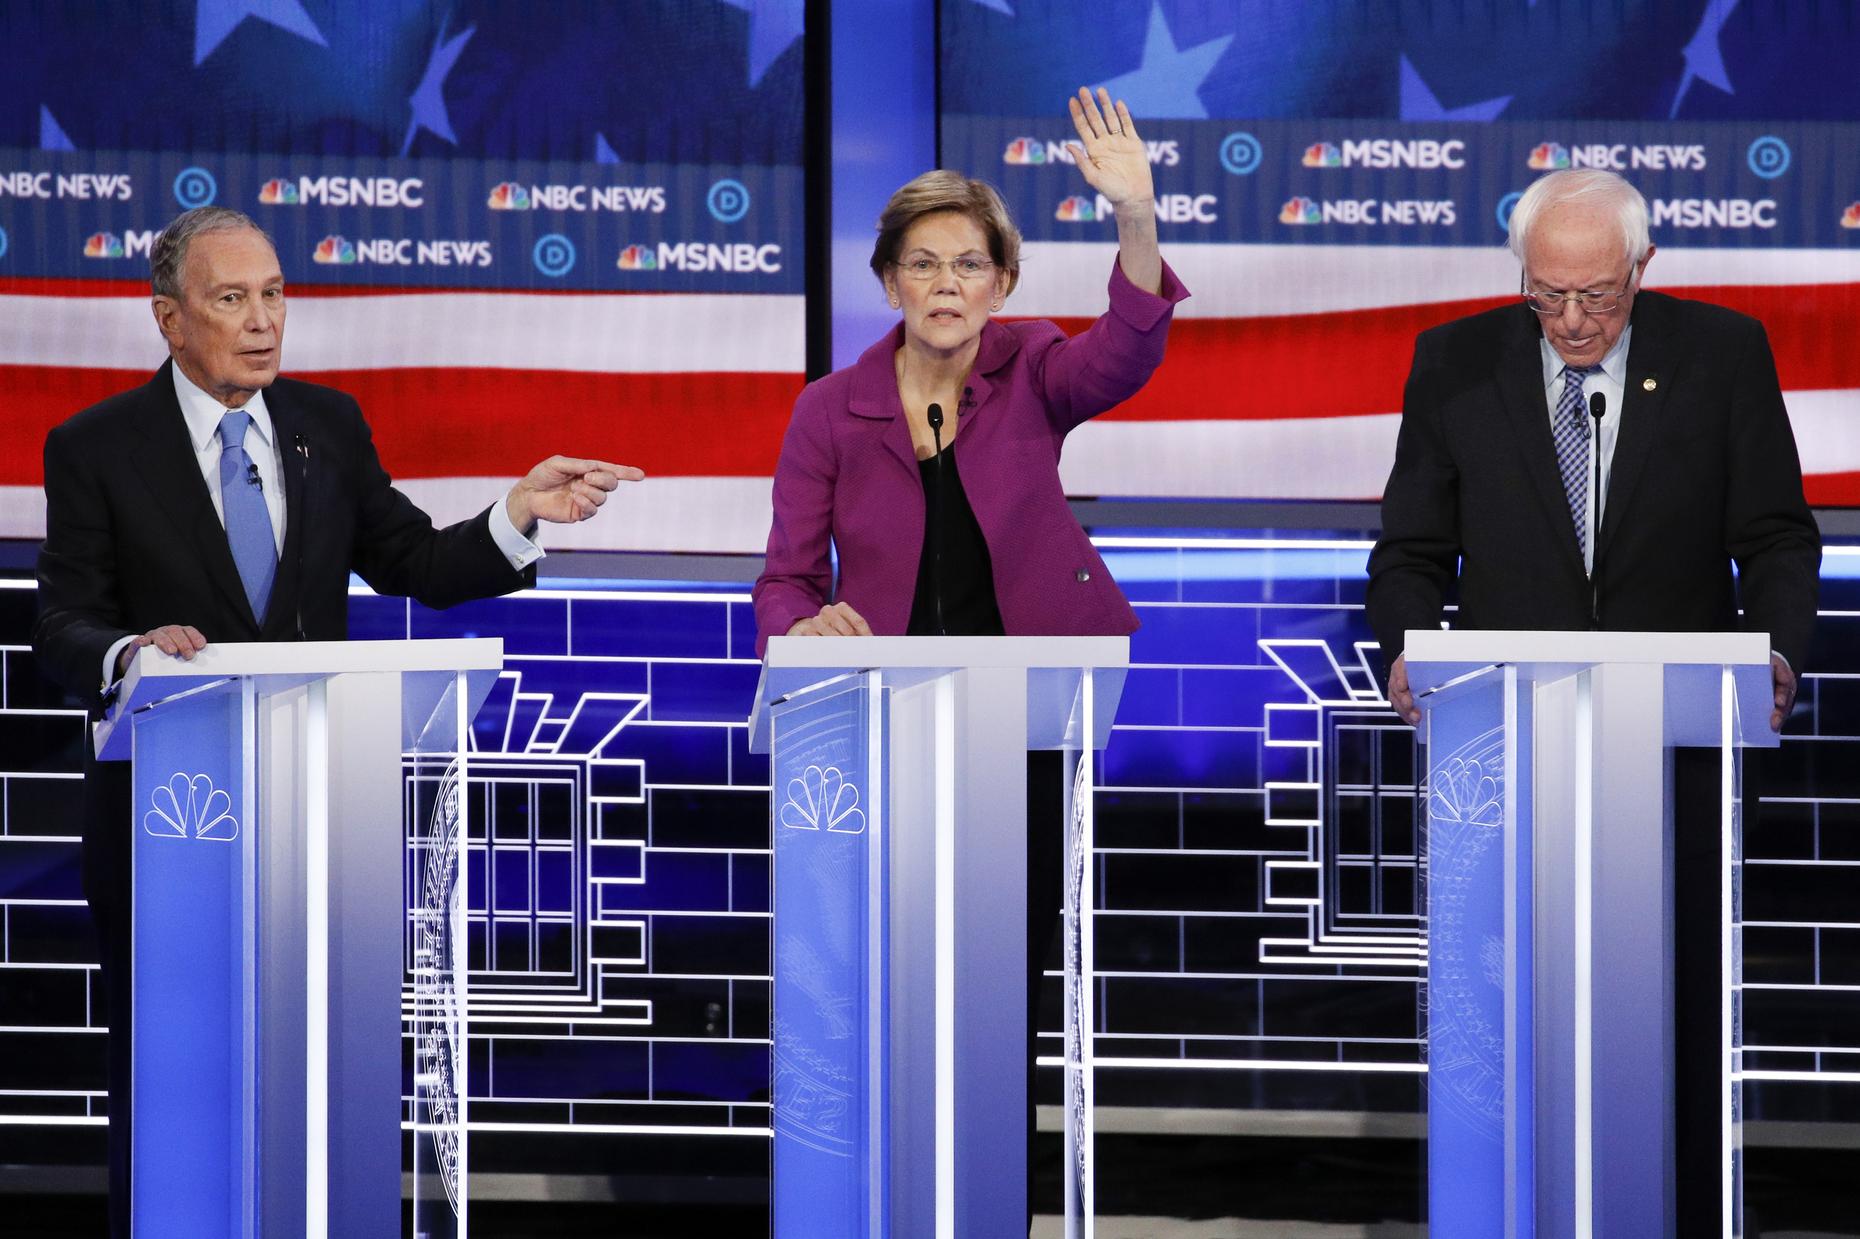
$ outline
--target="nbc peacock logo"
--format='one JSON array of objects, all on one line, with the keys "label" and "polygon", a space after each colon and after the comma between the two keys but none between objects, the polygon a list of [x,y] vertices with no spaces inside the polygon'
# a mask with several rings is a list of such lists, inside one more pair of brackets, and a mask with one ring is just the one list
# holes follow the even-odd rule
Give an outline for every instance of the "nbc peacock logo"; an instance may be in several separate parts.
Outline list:
[{"label": "nbc peacock logo", "polygon": [[319,264],[344,265],[356,263],[357,259],[354,245],[339,235],[332,234],[324,237],[318,244],[313,255],[314,261]]},{"label": "nbc peacock logo", "polygon": [[144,832],[157,837],[231,842],[240,834],[239,820],[232,815],[232,803],[226,791],[215,788],[208,775],[175,773],[167,783],[153,788],[150,805],[143,818]]},{"label": "nbc peacock logo", "polygon": [[529,210],[532,204],[529,192],[525,187],[517,183],[505,181],[495,186],[489,195],[488,204],[489,208],[495,210]]},{"label": "nbc peacock logo", "polygon": [[1322,221],[1322,212],[1317,202],[1304,196],[1295,196],[1284,204],[1279,215],[1279,221],[1284,224],[1297,225],[1308,225],[1317,224]]},{"label": "nbc peacock logo", "polygon": [[1543,142],[1534,147],[1528,159],[1528,167],[1533,170],[1562,170],[1570,167],[1570,158],[1568,150],[1563,144],[1555,142]]},{"label": "nbc peacock logo", "polygon": [[1018,137],[1009,143],[1005,150],[1003,158],[1005,164],[1019,166],[1043,165],[1046,161],[1045,145],[1035,138],[1027,137]]},{"label": "nbc peacock logo", "polygon": [[1311,168],[1331,168],[1343,166],[1342,151],[1332,142],[1318,142],[1307,147],[1302,158],[1302,165]]},{"label": "nbc peacock logo", "polygon": [[1066,198],[1058,206],[1055,213],[1055,219],[1061,222],[1092,222],[1099,218],[1093,201],[1083,196],[1074,195]]},{"label": "nbc peacock logo", "polygon": [[260,187],[259,202],[264,205],[299,205],[301,200],[299,188],[294,182],[279,178],[271,178]]},{"label": "nbc peacock logo", "polygon": [[616,266],[621,270],[636,271],[649,271],[658,269],[657,253],[652,248],[636,244],[632,244],[622,249]]},{"label": "nbc peacock logo", "polygon": [[1841,218],[1841,227],[1848,229],[1860,229],[1860,201],[1855,201],[1846,208]]},{"label": "nbc peacock logo", "polygon": [[83,251],[85,258],[102,259],[124,258],[125,249],[121,238],[110,232],[95,232],[87,238]]}]

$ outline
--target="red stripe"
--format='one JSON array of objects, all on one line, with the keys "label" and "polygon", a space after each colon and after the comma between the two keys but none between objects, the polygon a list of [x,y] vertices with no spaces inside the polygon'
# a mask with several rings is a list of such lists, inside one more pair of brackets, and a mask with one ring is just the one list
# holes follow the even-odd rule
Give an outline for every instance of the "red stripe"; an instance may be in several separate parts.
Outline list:
[{"label": "red stripe", "polygon": [[[794,400],[804,383],[800,374],[593,374],[540,371],[422,368],[293,374],[297,378],[336,387],[357,397],[368,416],[383,463],[396,477],[515,476],[552,451],[592,456],[639,466],[654,475],[769,477]],[[46,431],[75,411],[147,381],[147,373],[63,368],[0,366],[0,390],[7,392],[7,413],[0,421],[0,484],[37,485],[42,481],[41,452]]]},{"label": "red stripe", "polygon": [[[1171,328],[1166,361],[1143,391],[1109,415],[1116,420],[1226,420],[1378,414],[1398,411],[1417,332],[1440,323],[1509,302],[1511,297],[1318,314],[1230,319],[1178,318]],[[1853,348],[1852,325],[1860,316],[1860,284],[1687,288],[1682,292],[1756,317],[1767,326],[1784,390],[1860,388],[1860,349]],[[1059,319],[1070,334],[1085,330],[1091,319]]]},{"label": "red stripe", "polygon": [[1860,472],[1809,474],[1804,477],[1806,499],[1810,505],[1818,507],[1860,507]]}]

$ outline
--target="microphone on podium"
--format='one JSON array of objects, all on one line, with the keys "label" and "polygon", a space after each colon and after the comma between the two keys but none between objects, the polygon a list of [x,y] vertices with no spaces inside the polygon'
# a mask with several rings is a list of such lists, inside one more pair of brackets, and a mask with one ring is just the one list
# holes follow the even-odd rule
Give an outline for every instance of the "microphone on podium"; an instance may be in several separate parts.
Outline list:
[{"label": "microphone on podium", "polygon": [[942,590],[942,548],[943,470],[944,466],[941,430],[944,424],[944,413],[939,403],[931,402],[927,409],[927,420],[932,431],[935,450],[935,502],[932,508],[927,510],[927,517],[932,520],[933,560],[933,600],[937,635],[945,635]]},{"label": "microphone on podium", "polygon": [[1602,527],[1603,509],[1603,468],[1601,434],[1602,423],[1606,410],[1606,400],[1603,392],[1597,391],[1591,394],[1588,407],[1594,426],[1593,452],[1595,476],[1593,519],[1591,531],[1591,558],[1592,628],[1600,629],[1599,568],[1599,535]]}]

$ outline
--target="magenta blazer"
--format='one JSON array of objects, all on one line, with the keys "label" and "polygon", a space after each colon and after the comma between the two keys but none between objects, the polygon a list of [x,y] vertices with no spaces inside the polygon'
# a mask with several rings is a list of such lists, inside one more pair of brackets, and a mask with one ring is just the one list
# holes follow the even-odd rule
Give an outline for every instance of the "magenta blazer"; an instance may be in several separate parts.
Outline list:
[{"label": "magenta blazer", "polygon": [[[1174,305],[1189,295],[1165,263],[1161,296],[1134,287],[1115,261],[1109,283],[1110,308],[1086,331],[1070,339],[1050,320],[986,323],[969,381],[973,405],[964,411],[957,438],[963,486],[990,552],[996,598],[1006,633],[1013,635],[1120,635],[1136,630],[1136,616],[1068,507],[1057,470],[1064,438],[1074,427],[1137,393],[1162,360]],[[776,469],[766,563],[753,591],[760,657],[770,636],[780,635],[831,600],[848,602],[878,635],[902,635],[909,622],[924,534],[925,498],[917,460],[895,381],[894,354],[902,343],[902,323],[851,365],[807,386],[797,400]],[[839,551],[839,585],[834,595],[830,545]]]}]

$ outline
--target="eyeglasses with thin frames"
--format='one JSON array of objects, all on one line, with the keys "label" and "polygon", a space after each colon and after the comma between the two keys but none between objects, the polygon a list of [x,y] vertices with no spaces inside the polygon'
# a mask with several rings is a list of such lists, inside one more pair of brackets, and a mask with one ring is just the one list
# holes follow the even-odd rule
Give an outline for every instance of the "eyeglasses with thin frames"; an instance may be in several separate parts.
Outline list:
[{"label": "eyeglasses with thin frames", "polygon": [[1586,314],[1595,315],[1608,313],[1618,308],[1621,300],[1634,286],[1631,272],[1628,282],[1618,289],[1574,290],[1552,290],[1540,291],[1531,289],[1521,274],[1521,295],[1528,306],[1539,315],[1553,317],[1561,315],[1566,304],[1573,299]]},{"label": "eyeglasses with thin frames", "polygon": [[944,267],[948,268],[957,279],[968,282],[984,279],[993,271],[995,264],[990,260],[973,255],[962,255],[948,260],[936,259],[922,254],[893,264],[903,276],[914,281],[927,282],[934,279]]}]

